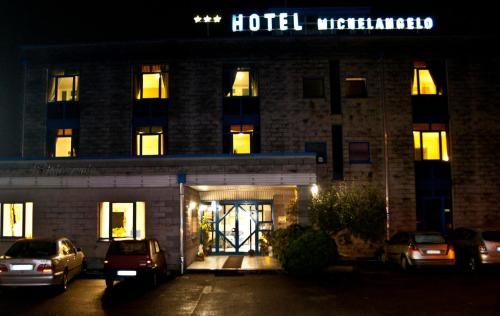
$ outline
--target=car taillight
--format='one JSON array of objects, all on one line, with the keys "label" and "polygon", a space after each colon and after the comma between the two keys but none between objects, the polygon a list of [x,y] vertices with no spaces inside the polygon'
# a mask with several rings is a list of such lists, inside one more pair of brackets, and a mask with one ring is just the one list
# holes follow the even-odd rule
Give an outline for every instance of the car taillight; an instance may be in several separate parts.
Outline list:
[{"label": "car taillight", "polygon": [[0,272],[8,272],[8,269],[6,265],[2,264],[0,264]]},{"label": "car taillight", "polygon": [[488,253],[485,243],[484,244],[483,240],[479,246],[479,252],[482,254],[486,254]]},{"label": "car taillight", "polygon": [[455,258],[455,253],[453,245],[448,245],[447,251],[446,254],[451,258]]},{"label": "car taillight", "polygon": [[53,272],[53,268],[51,264],[39,264],[37,268],[37,272],[47,273],[51,273]]}]

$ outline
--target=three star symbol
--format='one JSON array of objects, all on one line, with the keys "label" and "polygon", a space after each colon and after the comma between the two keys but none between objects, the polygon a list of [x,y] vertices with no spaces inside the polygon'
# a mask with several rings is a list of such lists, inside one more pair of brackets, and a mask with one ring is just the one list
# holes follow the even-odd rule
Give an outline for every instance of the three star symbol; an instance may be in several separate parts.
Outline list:
[{"label": "three star symbol", "polygon": [[203,21],[203,22],[208,23],[212,22],[216,23],[220,23],[220,22],[222,18],[218,15],[217,15],[212,18],[211,16],[207,15],[204,17],[203,18],[198,15],[193,18],[195,23],[199,23]]}]

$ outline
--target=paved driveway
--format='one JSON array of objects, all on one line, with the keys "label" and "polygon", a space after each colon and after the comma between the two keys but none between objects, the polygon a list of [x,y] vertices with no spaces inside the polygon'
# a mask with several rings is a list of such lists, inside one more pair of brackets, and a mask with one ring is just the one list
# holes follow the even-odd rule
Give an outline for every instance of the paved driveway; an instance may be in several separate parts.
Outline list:
[{"label": "paved driveway", "polygon": [[190,274],[166,281],[153,291],[133,282],[116,283],[113,291],[105,291],[103,279],[80,279],[73,282],[66,293],[58,294],[42,289],[26,289],[0,290],[0,310],[2,315],[213,315],[401,315],[500,315],[500,273],[473,276],[442,271],[423,271],[408,275],[393,271],[368,269],[361,272],[336,273],[314,279],[296,279],[283,274],[256,274],[237,276],[219,276],[212,274]]}]

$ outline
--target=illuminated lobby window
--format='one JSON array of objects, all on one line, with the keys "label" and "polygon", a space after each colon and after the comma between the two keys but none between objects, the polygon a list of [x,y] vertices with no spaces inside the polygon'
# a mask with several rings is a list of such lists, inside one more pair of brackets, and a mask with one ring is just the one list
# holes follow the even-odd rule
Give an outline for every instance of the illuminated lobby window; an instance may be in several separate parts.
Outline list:
[{"label": "illuminated lobby window", "polygon": [[55,145],[54,156],[57,157],[71,157],[75,156],[75,151],[72,142],[73,137],[72,129],[56,129]]},{"label": "illuminated lobby window", "polygon": [[411,93],[411,95],[442,95],[442,89],[438,88],[438,80],[437,76],[439,71],[434,71],[428,67],[427,63],[420,61],[416,61],[418,62],[414,62],[413,75]]},{"label": "illuminated lobby window", "polygon": [[5,203],[1,204],[1,210],[2,214],[1,237],[27,238],[32,238],[33,214],[33,202],[27,202],[25,203]]},{"label": "illuminated lobby window", "polygon": [[49,78],[48,99],[49,103],[50,102],[79,101],[79,75],[69,75],[64,72],[57,71],[53,72]]},{"label": "illuminated lobby window", "polygon": [[414,124],[413,139],[414,137],[414,146],[415,160],[438,160],[447,161],[449,160],[447,135],[445,124]]},{"label": "illuminated lobby window", "polygon": [[164,154],[164,136],[162,127],[141,127],[136,129],[136,156],[155,156]]},{"label": "illuminated lobby window", "polygon": [[146,99],[168,99],[168,66],[164,65],[142,65],[139,73],[136,78],[136,88],[135,88],[137,100]]},{"label": "illuminated lobby window", "polygon": [[255,74],[251,69],[247,68],[237,68],[226,72],[225,93],[226,98],[227,97],[258,96],[258,87],[256,78]]},{"label": "illuminated lobby window", "polygon": [[349,77],[345,79],[346,85],[346,97],[349,98],[362,98],[367,97],[367,93],[366,78],[358,77]]},{"label": "illuminated lobby window", "polygon": [[99,220],[100,218],[99,235],[100,239],[112,239],[135,239],[137,240],[145,238],[145,202],[113,203],[115,202],[101,202],[99,205]]},{"label": "illuminated lobby window", "polygon": [[245,124],[241,125],[231,125],[230,130],[232,138],[232,154],[251,154],[251,149],[252,135],[254,131],[254,126],[250,124]]}]

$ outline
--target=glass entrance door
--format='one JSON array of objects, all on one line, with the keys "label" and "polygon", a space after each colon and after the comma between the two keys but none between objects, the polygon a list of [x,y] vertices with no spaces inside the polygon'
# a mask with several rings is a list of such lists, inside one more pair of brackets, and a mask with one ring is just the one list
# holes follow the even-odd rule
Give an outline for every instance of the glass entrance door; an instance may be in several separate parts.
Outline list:
[{"label": "glass entrance door", "polygon": [[253,251],[257,254],[259,253],[259,240],[263,233],[270,234],[273,228],[272,219],[272,206],[271,202],[257,201],[220,201],[216,208],[214,201],[209,208],[207,204],[207,210],[211,215],[206,217],[213,219],[209,221],[211,229],[209,235],[212,251],[218,254],[244,254]]}]

